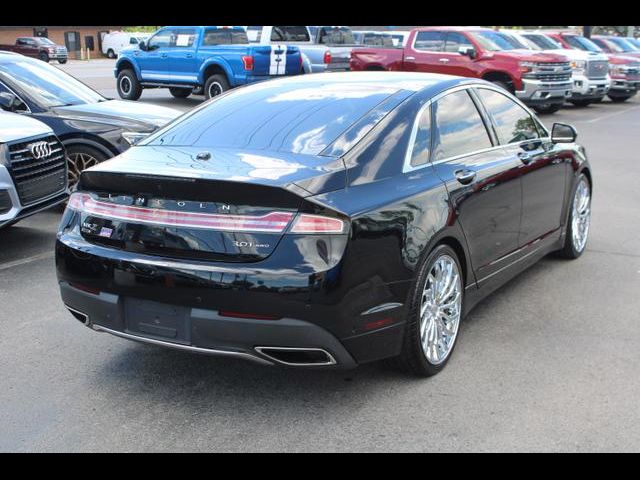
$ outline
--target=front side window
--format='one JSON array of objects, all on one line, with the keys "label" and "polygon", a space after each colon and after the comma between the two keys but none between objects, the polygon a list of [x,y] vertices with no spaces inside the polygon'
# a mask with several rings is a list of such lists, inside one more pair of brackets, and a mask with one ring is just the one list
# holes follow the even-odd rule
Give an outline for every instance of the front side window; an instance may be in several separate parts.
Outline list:
[{"label": "front side window", "polygon": [[446,36],[446,40],[445,44],[444,51],[453,53],[457,53],[461,47],[468,48],[473,48],[473,44],[471,42],[464,34],[457,32],[449,32]]},{"label": "front side window", "polygon": [[586,38],[573,35],[566,35],[562,38],[573,48],[586,51],[597,52],[602,52],[602,49],[596,44],[592,41]]},{"label": "front side window", "polygon": [[536,139],[540,136],[535,123],[532,117],[528,112],[515,102],[506,96],[493,90],[481,88],[476,90],[483,104],[492,117],[494,121],[498,138],[501,144],[505,144],[516,143],[528,140]]},{"label": "front side window", "polygon": [[431,108],[427,108],[422,111],[418,124],[410,162],[411,166],[416,167],[424,164],[428,162],[430,157],[431,141]]},{"label": "front side window", "polygon": [[306,26],[272,26],[271,41],[284,42],[310,42],[311,40]]},{"label": "front side window", "polygon": [[133,37],[131,37],[129,43],[132,45],[137,45],[139,43],[137,38]]},{"label": "front side window", "polygon": [[431,31],[422,31],[417,33],[416,38],[414,45],[414,50],[429,51],[440,52],[444,50],[445,36],[445,32]]},{"label": "front side window", "polygon": [[492,147],[492,143],[481,116],[467,91],[463,90],[446,95],[433,104],[434,140],[432,157],[434,161],[456,157],[471,153],[480,150]]},{"label": "front side window", "polygon": [[562,47],[559,43],[552,39],[544,35],[540,34],[523,34],[522,37],[533,45],[536,45],[538,50],[549,50],[562,49]]},{"label": "front side window", "polygon": [[168,48],[171,43],[173,31],[168,29],[159,32],[150,38],[148,44],[148,50],[155,50],[161,48]]}]

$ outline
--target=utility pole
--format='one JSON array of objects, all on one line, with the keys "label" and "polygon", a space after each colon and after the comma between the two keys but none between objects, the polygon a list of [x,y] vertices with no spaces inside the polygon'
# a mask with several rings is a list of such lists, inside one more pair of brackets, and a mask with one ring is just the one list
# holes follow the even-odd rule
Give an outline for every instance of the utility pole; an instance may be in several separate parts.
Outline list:
[{"label": "utility pole", "polygon": [[584,26],[583,29],[583,36],[587,38],[590,38],[591,36],[592,27],[590,26]]}]

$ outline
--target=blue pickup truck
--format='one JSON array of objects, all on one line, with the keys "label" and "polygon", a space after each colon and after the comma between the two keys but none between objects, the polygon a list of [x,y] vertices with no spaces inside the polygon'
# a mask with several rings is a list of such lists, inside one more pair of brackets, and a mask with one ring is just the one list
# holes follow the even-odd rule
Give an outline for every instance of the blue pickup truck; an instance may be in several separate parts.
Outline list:
[{"label": "blue pickup truck", "polygon": [[185,98],[192,94],[204,94],[207,99],[220,94],[233,87],[286,75],[296,75],[302,73],[302,58],[298,47],[289,45],[250,45],[244,28],[238,27],[201,26],[197,27],[162,27],[145,42],[141,42],[135,47],[122,50],[114,70],[117,81],[117,89],[121,98],[128,100],[138,100],[144,88],[168,88],[174,97]]}]

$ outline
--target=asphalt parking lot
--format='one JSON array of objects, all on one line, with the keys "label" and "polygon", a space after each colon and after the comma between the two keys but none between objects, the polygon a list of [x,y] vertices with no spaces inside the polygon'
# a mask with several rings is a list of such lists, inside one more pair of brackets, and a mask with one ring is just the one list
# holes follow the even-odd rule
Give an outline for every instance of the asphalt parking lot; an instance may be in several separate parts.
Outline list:
[{"label": "asphalt parking lot", "polygon": [[[60,209],[36,215],[0,232],[0,451],[572,451],[640,451],[640,197],[637,186],[640,175],[640,98],[621,104],[604,103],[583,109],[568,107],[556,114],[540,117],[549,127],[555,120],[574,124],[590,156],[595,182],[591,231],[586,253],[577,261],[545,258],[480,304],[462,324],[459,343],[444,372],[426,381],[409,377],[378,363],[343,372],[286,370],[203,356],[134,343],[84,328],[66,311],[59,298],[53,262],[53,248]],[[117,97],[111,60],[69,63],[63,68],[108,96]],[[186,110],[200,103],[202,96],[177,101],[165,89],[145,92],[140,100]]]}]

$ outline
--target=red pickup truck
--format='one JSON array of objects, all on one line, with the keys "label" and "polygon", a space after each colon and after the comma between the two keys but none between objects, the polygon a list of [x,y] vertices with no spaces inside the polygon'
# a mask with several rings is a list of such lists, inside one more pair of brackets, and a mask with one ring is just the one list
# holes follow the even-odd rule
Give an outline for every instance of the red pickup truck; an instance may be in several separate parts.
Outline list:
[{"label": "red pickup truck", "polygon": [[517,49],[508,36],[490,29],[461,27],[427,27],[412,30],[404,48],[356,48],[352,51],[350,63],[351,70],[377,70],[420,71],[486,79],[501,86],[517,96],[520,100],[540,113],[552,113],[560,109],[571,92],[571,67],[568,59],[561,54],[541,53]]},{"label": "red pickup truck", "polygon": [[46,37],[20,37],[15,40],[15,45],[0,44],[0,50],[8,51],[17,53],[42,60],[48,62],[52,59],[56,59],[59,63],[63,64],[67,62],[68,56],[68,52],[66,47],[58,45]]}]

